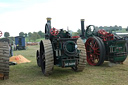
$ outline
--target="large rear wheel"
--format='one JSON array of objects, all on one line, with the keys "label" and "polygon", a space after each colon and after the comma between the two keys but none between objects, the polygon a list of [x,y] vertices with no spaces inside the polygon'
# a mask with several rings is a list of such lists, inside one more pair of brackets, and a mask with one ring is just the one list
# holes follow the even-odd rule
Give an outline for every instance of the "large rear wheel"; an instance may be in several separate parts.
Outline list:
[{"label": "large rear wheel", "polygon": [[40,47],[40,61],[41,67],[43,74],[47,76],[48,75],[52,73],[53,68],[54,64],[54,60],[53,55],[52,45],[50,41],[51,40],[43,40],[42,42],[41,40]]},{"label": "large rear wheel", "polygon": [[9,78],[9,47],[7,42],[0,42],[0,79],[4,79],[2,80],[7,79]]},{"label": "large rear wheel", "polygon": [[83,71],[85,67],[86,61],[86,52],[85,47],[83,41],[79,38],[77,41],[77,46],[78,50],[80,50],[78,64],[74,67],[71,68],[75,71]]}]

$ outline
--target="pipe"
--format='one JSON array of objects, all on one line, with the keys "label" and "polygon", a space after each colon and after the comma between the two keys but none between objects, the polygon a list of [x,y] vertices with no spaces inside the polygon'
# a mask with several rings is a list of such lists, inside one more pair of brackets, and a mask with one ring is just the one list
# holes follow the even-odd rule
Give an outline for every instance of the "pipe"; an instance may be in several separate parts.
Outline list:
[{"label": "pipe", "polygon": [[83,38],[85,38],[85,34],[84,23],[84,19],[81,19],[81,33],[80,37]]}]

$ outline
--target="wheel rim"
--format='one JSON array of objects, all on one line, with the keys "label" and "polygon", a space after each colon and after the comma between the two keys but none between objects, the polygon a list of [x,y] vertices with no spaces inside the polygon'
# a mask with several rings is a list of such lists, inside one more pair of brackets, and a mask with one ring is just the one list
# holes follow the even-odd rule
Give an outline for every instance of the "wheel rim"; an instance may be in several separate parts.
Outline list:
[{"label": "wheel rim", "polygon": [[91,65],[97,65],[100,60],[100,50],[99,45],[96,39],[94,38],[89,38],[86,42],[85,44],[87,56],[87,62]]}]

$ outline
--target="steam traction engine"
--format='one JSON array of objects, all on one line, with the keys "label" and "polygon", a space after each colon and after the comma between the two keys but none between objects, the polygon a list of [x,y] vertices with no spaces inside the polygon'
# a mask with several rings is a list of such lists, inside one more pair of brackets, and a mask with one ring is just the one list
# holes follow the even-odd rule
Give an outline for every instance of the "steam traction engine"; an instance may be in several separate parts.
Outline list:
[{"label": "steam traction engine", "polygon": [[84,19],[81,19],[81,29],[82,35],[81,33],[81,37],[84,41],[86,38],[85,47],[86,47],[87,61],[90,65],[97,66],[101,65],[105,61],[109,61],[115,63],[120,63],[124,62],[127,56],[127,47],[125,39],[113,33],[112,34],[112,30],[108,32],[103,29],[96,28],[94,25],[89,25],[85,31],[84,26]]},{"label": "steam traction engine", "polygon": [[63,68],[66,67],[70,67],[75,71],[83,71],[84,67],[85,67],[86,57],[86,53],[83,41],[80,39],[76,38],[72,38],[69,32],[65,31],[62,29],[58,30],[55,28],[51,28],[51,18],[47,18],[47,22],[45,26],[45,40],[41,40],[40,44],[40,48],[41,49],[37,50],[36,59],[37,57],[37,63],[40,68],[41,66],[42,71],[44,75],[48,75],[51,74],[51,73],[53,69],[54,65],[56,65]]}]

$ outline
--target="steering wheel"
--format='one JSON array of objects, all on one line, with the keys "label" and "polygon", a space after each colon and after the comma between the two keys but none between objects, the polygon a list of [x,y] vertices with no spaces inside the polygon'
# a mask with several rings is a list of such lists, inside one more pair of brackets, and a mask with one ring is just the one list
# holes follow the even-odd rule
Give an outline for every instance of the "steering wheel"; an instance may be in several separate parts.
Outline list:
[{"label": "steering wheel", "polygon": [[93,25],[89,25],[86,30],[86,32],[87,36],[88,36],[92,35],[95,29],[95,26]]},{"label": "steering wheel", "polygon": [[2,31],[0,31],[0,38],[2,35]]},{"label": "steering wheel", "polygon": [[51,24],[50,23],[46,23],[45,28],[45,39],[49,39],[50,38],[50,34]]},{"label": "steering wheel", "polygon": [[55,35],[54,36],[58,35],[59,31],[55,28],[54,28],[50,29],[50,31],[51,35]]}]

